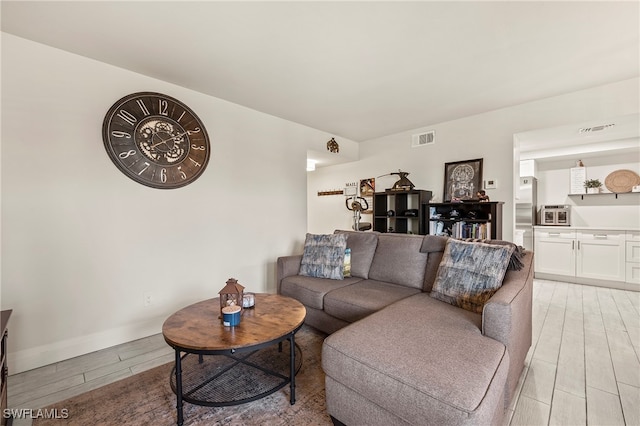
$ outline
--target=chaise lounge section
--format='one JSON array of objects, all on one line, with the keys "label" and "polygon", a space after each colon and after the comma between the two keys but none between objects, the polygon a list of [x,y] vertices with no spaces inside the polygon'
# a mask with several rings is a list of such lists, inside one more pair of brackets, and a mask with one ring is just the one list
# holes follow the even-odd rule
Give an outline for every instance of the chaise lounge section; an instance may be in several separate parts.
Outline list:
[{"label": "chaise lounge section", "polygon": [[[531,340],[532,267],[533,253],[526,253],[510,263],[512,267],[500,276],[501,284],[476,312],[436,298],[443,280],[441,264],[448,244],[455,245],[445,237],[336,231],[346,237],[346,246],[351,249],[351,276],[343,279],[331,279],[300,275],[303,255],[282,257],[277,262],[278,291],[303,303],[307,309],[306,323],[329,334],[323,345],[322,363],[325,374],[327,411],[336,422],[349,425],[368,424],[500,424],[506,408],[515,392]],[[490,250],[511,244],[493,240],[492,244],[459,242],[464,248]]]}]

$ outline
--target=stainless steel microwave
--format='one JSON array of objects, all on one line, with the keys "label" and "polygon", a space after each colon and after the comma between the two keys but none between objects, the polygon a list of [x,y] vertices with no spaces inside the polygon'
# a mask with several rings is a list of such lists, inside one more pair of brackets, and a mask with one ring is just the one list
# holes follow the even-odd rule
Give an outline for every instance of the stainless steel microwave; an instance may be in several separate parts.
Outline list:
[{"label": "stainless steel microwave", "polygon": [[570,205],[544,205],[541,207],[540,214],[539,223],[540,225],[555,226],[570,226]]}]

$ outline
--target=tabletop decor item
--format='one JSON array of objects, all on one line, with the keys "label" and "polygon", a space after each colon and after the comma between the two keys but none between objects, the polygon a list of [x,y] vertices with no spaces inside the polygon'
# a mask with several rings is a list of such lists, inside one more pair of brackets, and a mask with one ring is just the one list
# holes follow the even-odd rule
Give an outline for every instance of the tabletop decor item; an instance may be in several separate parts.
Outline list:
[{"label": "tabletop decor item", "polygon": [[384,175],[378,176],[381,177],[393,175],[397,175],[401,178],[395,182],[392,187],[386,190],[391,192],[398,191],[408,191],[412,190],[415,186],[407,177],[410,173],[408,172],[404,172],[399,169],[398,172],[392,172]]},{"label": "tabletop decor item", "polygon": [[443,200],[446,202],[452,202],[466,200],[472,200],[476,195],[477,191],[481,189],[483,166],[483,159],[476,159],[472,160],[445,163],[444,180],[444,191]]},{"label": "tabletop decor item", "polygon": [[252,293],[245,293],[243,297],[243,303],[242,307],[245,309],[248,308],[253,308],[255,305],[255,295]]},{"label": "tabletop decor item", "polygon": [[219,291],[220,299],[220,304],[221,314],[224,314],[224,308],[232,306],[238,306],[242,311],[243,303],[243,295],[244,287],[234,278],[228,279],[224,288]]},{"label": "tabletop decor item", "polygon": [[599,179],[589,179],[585,181],[584,182],[584,187],[586,188],[586,192],[590,194],[592,194],[599,193],[602,186],[602,184]]},{"label": "tabletop decor item", "polygon": [[478,190],[476,195],[478,199],[479,202],[490,202],[490,197],[487,195],[485,190]]},{"label": "tabletop decor item", "polygon": [[231,327],[239,325],[241,317],[241,313],[242,307],[240,306],[235,305],[231,306],[226,306],[222,309],[223,325],[226,326],[231,326]]},{"label": "tabletop decor item", "polygon": [[605,185],[610,192],[617,193],[623,193],[632,192],[634,186],[640,185],[640,177],[635,171],[623,169],[621,170],[617,170],[609,174],[605,179]]}]

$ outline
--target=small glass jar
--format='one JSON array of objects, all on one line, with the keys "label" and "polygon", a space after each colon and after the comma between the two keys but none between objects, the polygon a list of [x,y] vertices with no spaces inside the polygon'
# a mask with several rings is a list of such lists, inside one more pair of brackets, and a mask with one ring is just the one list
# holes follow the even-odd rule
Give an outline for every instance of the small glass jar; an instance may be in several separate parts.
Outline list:
[{"label": "small glass jar", "polygon": [[252,293],[245,293],[243,296],[243,308],[253,308],[255,305],[255,295]]}]

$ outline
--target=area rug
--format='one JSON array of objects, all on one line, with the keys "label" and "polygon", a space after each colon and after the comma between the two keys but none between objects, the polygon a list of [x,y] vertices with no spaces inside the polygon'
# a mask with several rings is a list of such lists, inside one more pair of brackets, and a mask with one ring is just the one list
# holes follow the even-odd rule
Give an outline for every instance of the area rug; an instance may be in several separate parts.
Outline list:
[{"label": "area rug", "polygon": [[[305,325],[296,335],[296,343],[300,346],[303,357],[302,366],[296,377],[296,403],[291,405],[289,399],[290,390],[288,385],[268,396],[259,400],[235,406],[221,407],[200,406],[184,403],[184,425],[333,425],[325,409],[324,374],[321,367],[321,348],[325,334]],[[32,425],[45,426],[76,425],[80,426],[93,425],[173,425],[177,424],[176,397],[169,384],[173,363],[169,363],[94,390],[46,407],[46,410],[68,410],[68,419],[35,419]]]}]

